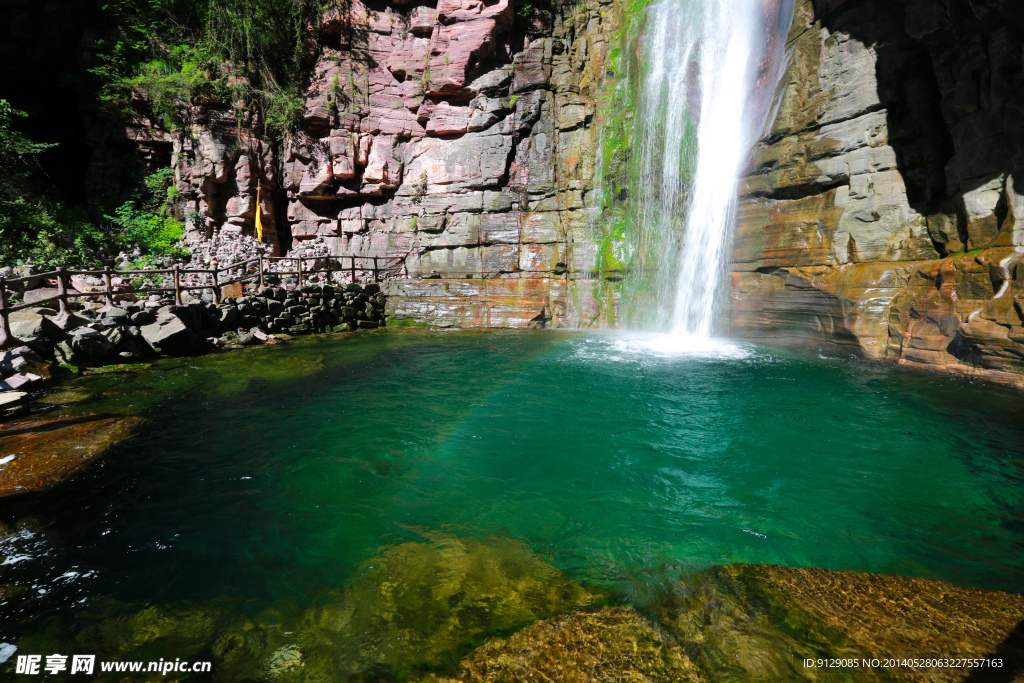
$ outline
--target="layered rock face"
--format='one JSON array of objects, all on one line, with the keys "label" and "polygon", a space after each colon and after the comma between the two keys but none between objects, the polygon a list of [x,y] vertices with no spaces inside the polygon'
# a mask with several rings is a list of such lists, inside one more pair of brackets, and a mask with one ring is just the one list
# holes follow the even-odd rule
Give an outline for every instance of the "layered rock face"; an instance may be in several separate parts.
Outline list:
[{"label": "layered rock face", "polygon": [[743,183],[732,257],[731,327],[736,336],[761,341],[832,346],[904,364],[980,376],[1016,384],[1024,383],[1024,228],[1018,217],[1024,214],[1024,73],[1020,9],[995,0],[829,0],[801,0],[789,40],[793,55],[778,117],[768,138],[759,145]]},{"label": "layered rock face", "polygon": [[590,124],[612,21],[609,0],[556,4],[550,12],[533,12],[530,21],[516,15],[511,0],[441,0],[428,4],[404,2],[371,6],[356,0],[325,16],[318,32],[303,102],[302,130],[278,145],[252,137],[250,124],[227,113],[197,106],[192,128],[172,141],[182,213],[191,218],[191,239],[219,231],[253,233],[259,183],[264,238],[283,251],[319,236],[334,254],[382,257],[398,277],[388,285],[390,318],[414,324],[497,327],[600,324],[600,306],[589,285],[597,253],[585,209],[594,174],[596,131]]}]

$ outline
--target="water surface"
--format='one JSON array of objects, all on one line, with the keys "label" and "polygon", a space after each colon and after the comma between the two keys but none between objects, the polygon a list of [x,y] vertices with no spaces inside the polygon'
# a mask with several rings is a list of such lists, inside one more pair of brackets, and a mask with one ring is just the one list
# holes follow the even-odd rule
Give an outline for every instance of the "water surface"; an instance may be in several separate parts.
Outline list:
[{"label": "water surface", "polygon": [[885,364],[740,345],[681,354],[647,338],[617,334],[388,331],[160,363],[142,374],[83,378],[71,388],[97,397],[73,409],[146,413],[152,428],[79,476],[49,493],[0,504],[0,521],[23,529],[0,544],[0,585],[20,587],[13,597],[0,598],[0,640],[10,639],[48,617],[78,620],[103,598],[134,606],[215,600],[249,614],[280,604],[307,606],[344,587],[388,548],[463,540],[515,544],[574,578],[640,605],[649,604],[687,569],[739,562],[849,569],[943,579],[957,584],[1024,592],[1024,398],[1017,392],[963,379],[900,370]]}]

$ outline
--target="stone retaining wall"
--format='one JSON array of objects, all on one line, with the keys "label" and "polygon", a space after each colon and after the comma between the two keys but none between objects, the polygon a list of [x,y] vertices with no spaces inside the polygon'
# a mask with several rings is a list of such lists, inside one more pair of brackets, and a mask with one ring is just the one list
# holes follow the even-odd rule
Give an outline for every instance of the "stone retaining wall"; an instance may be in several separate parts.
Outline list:
[{"label": "stone retaining wall", "polygon": [[379,328],[385,324],[384,310],[388,300],[378,284],[350,284],[342,286],[312,285],[294,289],[270,286],[252,295],[226,299],[219,305],[189,296],[181,306],[157,296],[142,302],[121,302],[117,306],[81,305],[62,315],[49,308],[26,309],[13,315],[12,332],[25,346],[0,353],[0,413],[23,403],[29,392],[41,387],[58,374],[58,363],[70,371],[81,367],[137,363],[161,356],[182,355],[262,343],[273,343],[291,336],[326,331],[346,332]]}]

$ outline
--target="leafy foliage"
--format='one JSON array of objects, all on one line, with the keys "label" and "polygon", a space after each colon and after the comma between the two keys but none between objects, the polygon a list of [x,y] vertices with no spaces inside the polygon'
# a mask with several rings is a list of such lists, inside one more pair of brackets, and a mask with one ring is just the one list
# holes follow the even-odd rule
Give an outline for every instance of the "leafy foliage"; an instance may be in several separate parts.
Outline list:
[{"label": "leafy foliage", "polygon": [[16,118],[25,117],[25,113],[15,109],[5,100],[0,100],[0,236],[5,237],[4,242],[9,241],[17,227],[28,222],[36,210],[33,193],[35,182],[34,176],[40,172],[38,155],[55,145],[33,141],[11,127]]},{"label": "leafy foliage", "polygon": [[117,244],[126,245],[137,245],[150,255],[163,255],[184,256],[188,254],[175,247],[184,234],[184,224],[170,215],[168,204],[178,196],[174,187],[173,169],[165,168],[146,177],[143,184],[143,190],[136,193],[115,210],[115,215],[106,217],[114,225]]},{"label": "leafy foliage", "polygon": [[13,108],[6,100],[0,100],[0,262],[17,262],[29,259],[45,264],[79,260],[102,243],[101,235],[89,224],[81,210],[73,210],[45,196],[42,190],[42,175],[38,155],[56,145],[33,141],[12,127],[16,119],[26,117],[25,113]]},{"label": "leafy foliage", "polygon": [[12,127],[13,121],[26,115],[15,109],[5,100],[0,100],[0,263],[34,263],[43,268],[58,266],[93,266],[99,264],[101,254],[110,254],[137,246],[151,255],[180,254],[174,247],[183,233],[184,224],[168,216],[167,203],[175,198],[172,169],[164,169],[147,177],[143,187],[129,198],[105,222],[84,207],[69,207],[50,195],[39,165],[39,154],[56,146],[51,143],[35,142]]},{"label": "leafy foliage", "polygon": [[188,104],[211,103],[234,108],[239,117],[255,112],[269,135],[279,135],[296,126],[302,105],[298,90],[304,46],[303,34],[322,10],[326,0],[149,0],[141,3],[130,0],[117,0],[104,5],[104,9],[113,14],[123,31],[119,39],[101,44],[101,64],[92,71],[104,81],[102,99],[125,114],[131,111],[134,99],[142,99],[168,131],[188,123]]}]

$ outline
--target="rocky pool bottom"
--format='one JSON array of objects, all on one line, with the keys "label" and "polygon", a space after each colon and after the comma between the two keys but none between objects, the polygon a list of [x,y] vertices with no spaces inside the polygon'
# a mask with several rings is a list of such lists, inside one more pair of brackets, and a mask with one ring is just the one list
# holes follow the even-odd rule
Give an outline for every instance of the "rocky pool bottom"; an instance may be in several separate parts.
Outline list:
[{"label": "rocky pool bottom", "polygon": [[[382,331],[340,338],[315,337],[221,355],[163,360],[140,372],[83,377],[52,391],[44,419],[102,430],[139,420],[145,427],[49,492],[0,500],[0,642],[16,644],[18,654],[96,654],[101,661],[210,660],[210,675],[106,673],[95,680],[338,681],[1020,680],[1024,671],[1024,398],[1014,391],[851,360],[729,345],[680,352],[656,338],[564,333],[441,333]],[[1004,665],[991,669],[885,665],[887,659],[996,658]],[[804,666],[804,659],[882,660],[879,666],[835,669]],[[0,666],[0,675],[12,673],[16,655]]]}]

